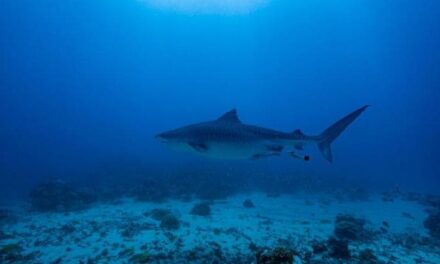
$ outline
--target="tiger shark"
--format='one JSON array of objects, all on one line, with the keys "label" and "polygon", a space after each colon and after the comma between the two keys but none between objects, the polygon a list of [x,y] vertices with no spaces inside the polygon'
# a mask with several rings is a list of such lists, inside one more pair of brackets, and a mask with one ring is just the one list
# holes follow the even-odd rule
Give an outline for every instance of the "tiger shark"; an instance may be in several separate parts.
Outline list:
[{"label": "tiger shark", "polygon": [[230,110],[215,120],[193,124],[158,134],[156,138],[175,149],[198,153],[210,157],[224,159],[251,159],[255,160],[271,156],[278,156],[283,152],[288,152],[290,156],[308,161],[311,158],[307,155],[299,155],[296,151],[302,151],[305,145],[312,144],[316,144],[324,157],[327,161],[332,162],[333,158],[330,145],[369,105],[365,105],[342,118],[330,126],[318,135],[306,135],[299,128],[291,132],[283,132],[267,128],[242,123],[238,116],[236,109]]}]

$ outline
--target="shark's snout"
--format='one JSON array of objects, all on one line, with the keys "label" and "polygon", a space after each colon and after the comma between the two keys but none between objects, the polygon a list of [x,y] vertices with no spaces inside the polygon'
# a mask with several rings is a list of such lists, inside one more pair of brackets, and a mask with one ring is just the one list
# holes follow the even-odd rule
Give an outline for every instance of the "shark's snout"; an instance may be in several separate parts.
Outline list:
[{"label": "shark's snout", "polygon": [[160,134],[155,135],[155,139],[156,139],[163,143],[167,142],[168,138],[167,140],[166,134],[165,136],[164,133],[160,133]]},{"label": "shark's snout", "polygon": [[166,143],[172,141],[176,139],[176,137],[175,133],[172,132],[174,131],[166,131],[168,132],[163,132],[159,134],[158,134],[154,137],[163,143]]}]

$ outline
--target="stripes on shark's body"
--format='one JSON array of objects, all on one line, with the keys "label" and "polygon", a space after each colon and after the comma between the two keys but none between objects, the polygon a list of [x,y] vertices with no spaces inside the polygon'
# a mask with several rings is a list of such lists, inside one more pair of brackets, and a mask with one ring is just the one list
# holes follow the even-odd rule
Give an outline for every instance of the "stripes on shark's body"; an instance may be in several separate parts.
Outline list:
[{"label": "stripes on shark's body", "polygon": [[[304,134],[298,129],[290,133],[282,132],[271,129],[245,124],[240,121],[235,109],[225,113],[219,118],[215,120],[190,125],[162,133],[157,136],[160,140],[180,150],[184,150],[198,153],[210,157],[226,159],[258,159],[270,156],[278,156],[284,151],[289,151],[293,157],[299,157],[291,149],[302,150],[305,144],[316,143],[323,156],[331,163],[333,159],[330,146],[333,141],[341,134],[344,129],[356,119],[368,106],[363,106],[344,117],[323,131],[320,135],[314,136],[309,136]],[[307,156],[303,157],[308,160]]]}]

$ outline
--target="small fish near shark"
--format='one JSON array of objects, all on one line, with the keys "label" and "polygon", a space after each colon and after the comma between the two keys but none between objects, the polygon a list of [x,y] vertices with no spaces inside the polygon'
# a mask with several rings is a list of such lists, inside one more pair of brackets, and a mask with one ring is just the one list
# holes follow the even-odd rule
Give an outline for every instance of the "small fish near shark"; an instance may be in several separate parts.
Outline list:
[{"label": "small fish near shark", "polygon": [[369,105],[365,105],[347,115],[324,130],[321,134],[313,136],[306,135],[299,129],[289,133],[252,125],[242,123],[239,118],[235,109],[225,113],[215,120],[199,123],[189,125],[169,131],[161,133],[156,136],[160,141],[178,150],[183,150],[193,152],[210,157],[224,159],[251,159],[255,160],[271,156],[279,156],[284,150],[292,157],[308,161],[311,158],[307,155],[300,155],[295,151],[302,151],[305,145],[313,143],[317,145],[324,158],[332,163],[333,158],[330,145]]}]

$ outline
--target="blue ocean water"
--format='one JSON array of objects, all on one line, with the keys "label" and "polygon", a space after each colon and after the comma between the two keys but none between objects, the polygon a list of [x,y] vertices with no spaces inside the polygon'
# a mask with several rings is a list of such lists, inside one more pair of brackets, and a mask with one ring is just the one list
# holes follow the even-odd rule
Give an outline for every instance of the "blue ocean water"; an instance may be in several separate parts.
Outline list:
[{"label": "blue ocean water", "polygon": [[[259,203],[272,207],[264,192],[276,196],[314,190],[321,195],[342,186],[376,194],[384,192],[440,195],[440,121],[440,1],[303,1],[281,0],[254,1],[156,1],[152,0],[58,1],[0,1],[0,203],[6,207],[20,202],[19,210],[34,211],[32,199],[41,184],[53,181],[75,186],[94,190],[98,201],[120,199],[134,194],[147,201],[142,205],[132,205],[131,210],[149,210],[151,200],[193,199],[214,200],[218,198],[245,199],[248,192],[257,209]],[[334,163],[327,162],[315,146],[307,146],[306,151],[311,157],[310,163],[294,159],[286,155],[258,160],[218,160],[170,150],[153,137],[158,133],[192,123],[215,119],[235,107],[242,122],[289,132],[299,128],[306,134],[316,135],[343,116],[366,104],[371,105],[332,145]],[[97,254],[73,250],[72,259],[59,242],[48,259],[34,253],[32,260],[19,259],[25,263],[48,263],[61,257],[66,264]],[[13,222],[0,229],[0,243],[6,245],[1,235],[17,228]],[[96,260],[99,264],[130,260],[123,254],[118,258]],[[413,214],[421,227],[427,215],[422,214],[417,207]],[[168,202],[169,208],[185,212],[185,204]],[[179,263],[179,252],[174,259],[151,260],[166,263]],[[30,254],[36,249],[21,241],[20,247]],[[375,211],[388,210],[388,205],[375,205]],[[429,254],[422,263],[437,263]],[[239,263],[225,256],[221,262]],[[188,224],[197,226],[199,222],[190,220]],[[232,243],[220,239],[215,243]],[[204,263],[202,256],[193,258]],[[426,252],[439,252],[437,247]],[[338,206],[330,210],[338,213]]]}]

